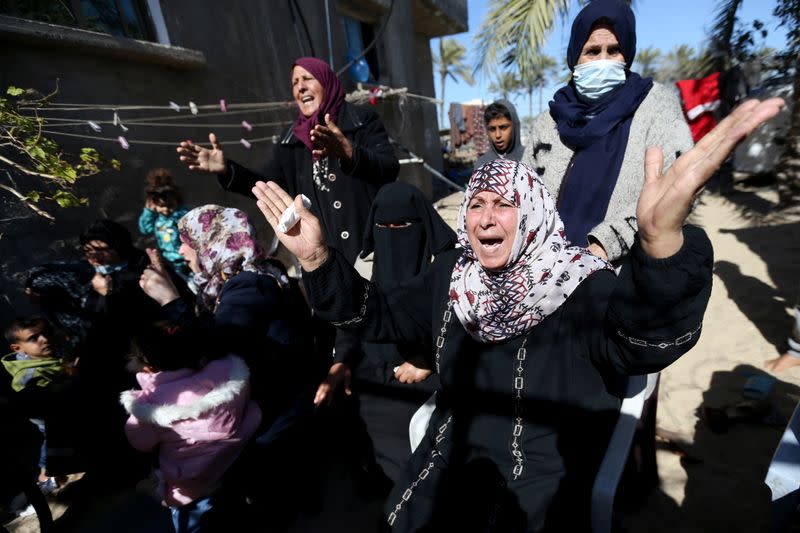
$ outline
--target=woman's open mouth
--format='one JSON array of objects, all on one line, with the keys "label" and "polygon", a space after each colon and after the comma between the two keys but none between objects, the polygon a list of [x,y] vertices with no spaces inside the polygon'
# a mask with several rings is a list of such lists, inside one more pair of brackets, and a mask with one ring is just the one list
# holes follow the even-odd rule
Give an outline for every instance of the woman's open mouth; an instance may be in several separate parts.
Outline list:
[{"label": "woman's open mouth", "polygon": [[483,238],[478,240],[483,248],[485,249],[492,250],[498,248],[503,242],[503,238]]}]

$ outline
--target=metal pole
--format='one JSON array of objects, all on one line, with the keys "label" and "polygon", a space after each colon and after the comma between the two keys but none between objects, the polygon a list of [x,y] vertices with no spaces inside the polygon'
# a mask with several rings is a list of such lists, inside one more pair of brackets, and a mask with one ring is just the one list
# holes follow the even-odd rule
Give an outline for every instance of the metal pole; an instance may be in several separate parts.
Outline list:
[{"label": "metal pole", "polygon": [[324,4],[325,12],[327,34],[328,52],[328,61],[331,69],[335,71],[333,60],[332,37],[331,32],[331,28],[329,6],[329,1],[325,0]]}]

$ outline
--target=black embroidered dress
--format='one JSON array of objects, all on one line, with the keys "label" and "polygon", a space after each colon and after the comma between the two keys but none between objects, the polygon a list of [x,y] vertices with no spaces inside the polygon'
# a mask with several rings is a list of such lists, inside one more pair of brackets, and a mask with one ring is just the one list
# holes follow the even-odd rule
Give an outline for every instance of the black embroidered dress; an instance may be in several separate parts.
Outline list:
[{"label": "black embroidered dress", "polygon": [[713,262],[711,245],[703,231],[686,225],[684,247],[672,257],[658,260],[646,256],[636,242],[618,277],[609,271],[598,271],[582,283],[557,310],[522,336],[494,344],[472,340],[449,307],[450,274],[460,251],[442,253],[428,272],[386,293],[362,279],[340,254],[332,250],[327,262],[312,272],[303,275],[313,305],[323,318],[354,331],[369,341],[424,341],[432,344],[442,385],[426,437],[413,456],[403,478],[398,481],[386,504],[387,520],[393,531],[544,531],[585,531],[589,529],[589,500],[592,483],[619,412],[620,398],[627,376],[660,371],[690,349],[699,337],[703,314],[710,294]]}]

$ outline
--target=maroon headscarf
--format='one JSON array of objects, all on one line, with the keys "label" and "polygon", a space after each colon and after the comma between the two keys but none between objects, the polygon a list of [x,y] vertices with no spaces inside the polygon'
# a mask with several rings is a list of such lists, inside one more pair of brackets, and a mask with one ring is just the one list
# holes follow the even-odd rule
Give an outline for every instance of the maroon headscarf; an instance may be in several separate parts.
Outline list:
[{"label": "maroon headscarf", "polygon": [[310,150],[314,149],[310,136],[311,130],[318,124],[324,124],[324,116],[329,113],[331,121],[335,123],[339,112],[345,100],[345,94],[337,76],[325,61],[311,57],[300,57],[293,63],[292,68],[299,66],[307,70],[323,87],[323,100],[317,111],[307,118],[300,112],[293,126],[293,134]]}]

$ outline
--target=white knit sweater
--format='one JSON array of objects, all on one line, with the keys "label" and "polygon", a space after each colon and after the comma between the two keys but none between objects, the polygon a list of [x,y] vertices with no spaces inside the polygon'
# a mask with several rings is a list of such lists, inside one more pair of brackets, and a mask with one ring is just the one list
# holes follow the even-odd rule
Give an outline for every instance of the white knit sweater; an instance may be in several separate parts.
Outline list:
[{"label": "white knit sweater", "polygon": [[[633,242],[636,229],[636,206],[644,179],[644,160],[646,149],[652,146],[661,146],[664,153],[664,171],[674,162],[678,155],[687,151],[693,146],[692,136],[680,105],[677,95],[661,84],[655,83],[639,107],[632,120],[628,142],[617,183],[610,199],[605,219],[591,230],[587,238],[599,242],[605,250],[610,261],[615,261],[627,254]],[[531,137],[523,161],[536,170],[553,196],[557,199],[563,177],[574,152],[560,141],[556,125],[548,110],[537,117],[534,123]],[[584,245],[587,243],[573,243],[577,245]]]}]

